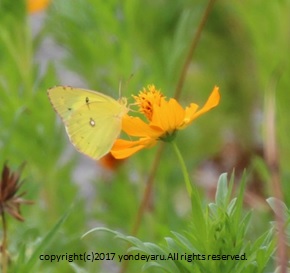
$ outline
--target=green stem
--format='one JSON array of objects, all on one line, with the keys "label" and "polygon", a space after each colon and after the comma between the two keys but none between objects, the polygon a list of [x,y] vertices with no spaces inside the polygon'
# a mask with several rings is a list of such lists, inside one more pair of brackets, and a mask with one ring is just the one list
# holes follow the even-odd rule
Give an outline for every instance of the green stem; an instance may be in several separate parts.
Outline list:
[{"label": "green stem", "polygon": [[184,178],[186,186],[186,188],[190,198],[191,198],[192,194],[192,186],[189,177],[186,167],[185,163],[179,149],[174,141],[171,142],[173,146],[177,156],[180,163]]},{"label": "green stem", "polygon": [[186,186],[187,191],[191,200],[192,210],[194,213],[193,220],[193,224],[199,227],[203,233],[206,232],[206,222],[203,209],[202,208],[202,204],[197,187],[193,184],[191,184],[185,163],[179,149],[174,141],[171,141],[172,144],[179,160],[182,170]]}]

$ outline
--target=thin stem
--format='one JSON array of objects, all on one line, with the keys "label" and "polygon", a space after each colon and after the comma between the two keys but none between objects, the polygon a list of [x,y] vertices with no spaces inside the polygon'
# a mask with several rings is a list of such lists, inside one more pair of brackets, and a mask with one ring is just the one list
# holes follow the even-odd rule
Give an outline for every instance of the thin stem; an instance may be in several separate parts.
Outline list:
[{"label": "thin stem", "polygon": [[179,161],[183,174],[186,187],[188,193],[190,198],[191,198],[192,192],[192,188],[191,184],[187,170],[185,163],[179,149],[174,141],[171,142],[173,146]]},{"label": "thin stem", "polygon": [[205,10],[202,18],[199,24],[196,32],[192,40],[191,45],[180,74],[175,91],[175,93],[174,97],[177,99],[180,97],[181,93],[183,87],[187,72],[191,62],[196,48],[200,39],[200,37],[206,23],[210,13],[216,0],[210,0]]},{"label": "thin stem", "polygon": [[275,213],[278,240],[277,249],[277,265],[280,269],[279,273],[287,273],[287,263],[288,259],[287,250],[287,241],[285,231],[285,220],[281,203],[277,200],[283,201],[283,190],[281,184],[280,164],[279,159],[278,148],[278,144],[276,136],[276,117],[275,94],[276,86],[281,75],[282,70],[278,69],[272,78],[267,91],[265,98],[266,125],[265,140],[265,153],[266,161],[270,170],[272,186],[274,195],[276,197],[275,204],[276,208]]},{"label": "thin stem", "polygon": [[[157,152],[146,182],[146,186],[141,203],[139,207],[137,215],[135,219],[134,225],[131,232],[132,236],[136,236],[139,230],[144,213],[148,206],[151,195],[154,182],[154,179],[157,171],[164,148],[164,144],[162,141]],[[122,265],[120,272],[121,273],[122,273],[126,272],[128,265],[129,260],[125,260]],[[130,246],[132,245],[128,245],[128,249]]]},{"label": "thin stem", "polygon": [[[174,98],[178,99],[180,97],[189,66],[192,60],[193,55],[200,39],[200,37],[213,6],[215,0],[209,0],[209,1],[199,25],[191,43],[190,48],[185,60],[184,64],[180,73],[179,79],[176,86]],[[137,235],[145,210],[148,205],[153,185],[156,172],[157,171],[164,148],[164,143],[161,143],[160,147],[156,155],[150,172],[146,184],[146,188],[138,212],[132,231],[132,235],[135,236]],[[126,261],[121,268],[120,273],[125,273],[128,265]],[[195,189],[193,194],[197,195],[197,191]],[[188,187],[189,195],[191,195],[191,191]],[[190,182],[185,182],[190,185]]]},{"label": "thin stem", "polygon": [[145,191],[143,195],[143,198],[138,211],[137,218],[134,225],[132,230],[132,234],[133,236],[137,235],[141,222],[142,219],[145,211],[148,206],[151,194],[155,176],[158,168],[162,153],[163,153],[164,148],[164,144],[163,141],[160,145],[155,157],[152,167],[147,180],[146,185]]},{"label": "thin stem", "polygon": [[174,141],[171,142],[173,146],[181,166],[187,191],[191,200],[192,210],[194,213],[194,219],[200,219],[197,221],[199,221],[198,225],[201,227],[205,227],[205,222],[204,215],[202,207],[202,204],[198,189],[194,183],[193,185],[190,181],[188,173],[185,162],[182,156],[178,147]]},{"label": "thin stem", "polygon": [[2,259],[2,272],[5,273],[7,272],[7,261],[8,263],[7,256],[7,225],[6,221],[5,214],[3,207],[1,207],[1,214],[3,230],[3,237],[1,249]]}]

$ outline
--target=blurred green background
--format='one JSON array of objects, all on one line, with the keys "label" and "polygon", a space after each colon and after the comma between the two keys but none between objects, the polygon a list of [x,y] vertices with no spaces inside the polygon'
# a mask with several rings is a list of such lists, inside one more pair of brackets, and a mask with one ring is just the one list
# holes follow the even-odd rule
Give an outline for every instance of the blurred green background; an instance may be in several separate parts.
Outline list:
[{"label": "blurred green background", "polygon": [[[23,190],[27,191],[26,198],[35,201],[35,205],[22,207],[22,213],[26,220],[22,223],[8,217],[9,249],[13,257],[25,244],[27,254],[68,210],[69,215],[52,243],[46,247],[45,253],[80,253],[85,251],[125,253],[126,245],[101,234],[80,239],[81,235],[91,228],[97,226],[106,226],[129,234],[135,221],[137,210],[143,195],[147,177],[156,152],[156,148],[141,151],[117,168],[108,169],[78,153],[69,142],[64,128],[49,102],[46,92],[48,88],[61,84],[98,90],[115,98],[119,96],[119,83],[122,83],[122,95],[130,98],[146,85],[154,83],[167,97],[172,97],[193,36],[201,19],[207,3],[199,0],[166,1],[162,0],[126,1],[62,0],[52,1],[46,9],[35,13],[27,11],[25,1],[1,0],[0,8],[0,167],[6,160],[13,170],[25,161]],[[184,157],[193,180],[203,188],[205,200],[210,199],[220,173],[236,169],[237,176],[247,167],[250,182],[248,207],[255,207],[258,220],[253,232],[263,230],[272,216],[264,201],[272,192],[265,170],[263,155],[266,125],[264,101],[267,90],[274,92],[276,100],[277,135],[281,170],[281,180],[286,204],[290,202],[290,193],[288,189],[290,152],[289,138],[290,130],[290,73],[289,61],[290,29],[290,0],[270,1],[239,1],[221,0],[216,2],[206,24],[189,68],[180,100],[181,104],[185,106],[192,102],[203,105],[215,85],[219,85],[222,98],[219,106],[193,123],[189,128],[179,133],[176,141]],[[191,212],[180,170],[172,148],[169,144],[165,149],[155,180],[150,208],[144,216],[139,237],[147,241],[153,240],[158,242],[172,230],[182,230]],[[38,272],[73,272],[67,262],[53,263],[38,263]],[[117,272],[118,264],[78,263],[90,272]],[[140,265],[131,262],[127,272],[136,272]]]}]

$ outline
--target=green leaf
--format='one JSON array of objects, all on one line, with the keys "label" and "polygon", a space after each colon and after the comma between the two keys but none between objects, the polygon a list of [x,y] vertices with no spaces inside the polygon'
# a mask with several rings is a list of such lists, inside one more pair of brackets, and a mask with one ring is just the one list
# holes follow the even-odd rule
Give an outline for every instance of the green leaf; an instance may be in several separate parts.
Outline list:
[{"label": "green leaf", "polygon": [[218,207],[221,207],[226,206],[227,199],[228,193],[227,177],[227,173],[222,173],[224,174],[221,174],[218,181],[216,193],[215,200]]},{"label": "green leaf", "polygon": [[278,199],[274,197],[269,197],[271,198],[266,199],[267,202],[275,213],[280,215],[281,211],[285,219],[287,219],[289,216],[289,211],[285,203]]},{"label": "green leaf", "polygon": [[76,264],[74,263],[69,263],[69,265],[73,268],[74,272],[79,273],[88,273],[88,271],[82,268]]},{"label": "green leaf", "polygon": [[32,268],[36,266],[37,262],[39,261],[39,257],[52,241],[57,232],[60,228],[69,215],[70,211],[69,211],[65,214],[64,214],[56,224],[47,234],[40,242],[26,263],[21,266],[21,272],[25,273],[26,272],[31,272]]}]

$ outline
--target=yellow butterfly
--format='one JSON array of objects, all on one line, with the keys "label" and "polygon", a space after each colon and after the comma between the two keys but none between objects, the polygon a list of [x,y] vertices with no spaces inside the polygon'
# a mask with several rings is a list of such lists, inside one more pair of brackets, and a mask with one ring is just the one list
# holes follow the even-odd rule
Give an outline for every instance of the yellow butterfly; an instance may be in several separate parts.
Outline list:
[{"label": "yellow butterfly", "polygon": [[121,131],[122,122],[122,118],[128,111],[126,98],[122,98],[117,101],[110,97],[101,93],[94,91],[66,86],[56,86],[47,91],[51,103],[56,111],[62,119],[71,142],[78,151],[96,160],[100,158],[109,152]]}]

